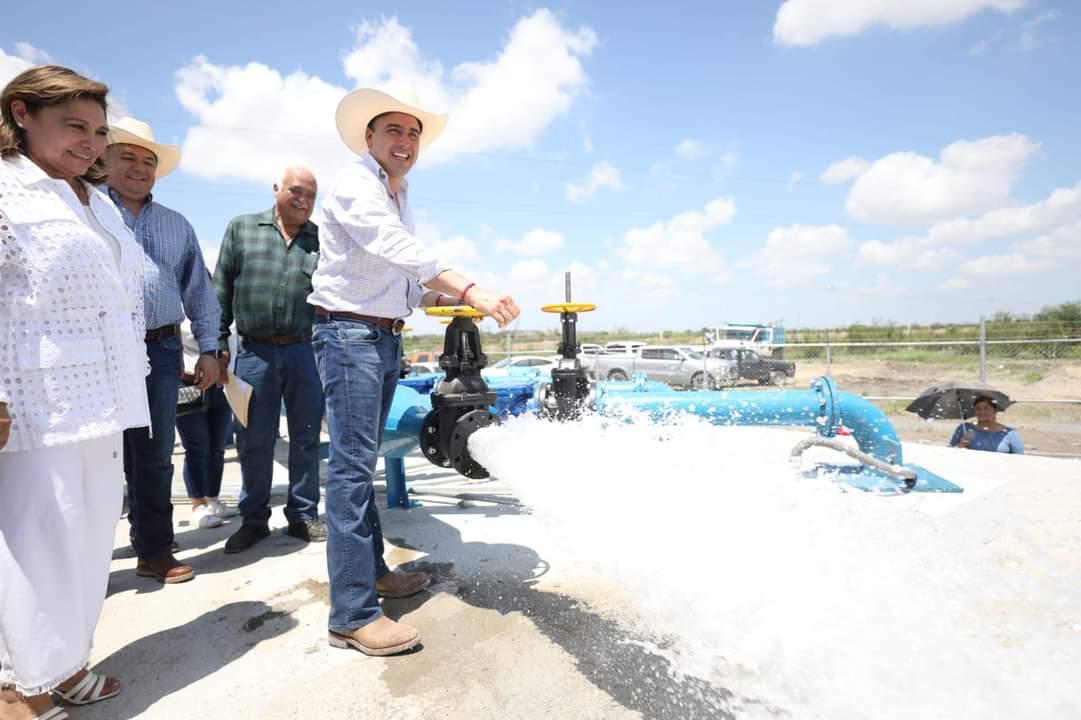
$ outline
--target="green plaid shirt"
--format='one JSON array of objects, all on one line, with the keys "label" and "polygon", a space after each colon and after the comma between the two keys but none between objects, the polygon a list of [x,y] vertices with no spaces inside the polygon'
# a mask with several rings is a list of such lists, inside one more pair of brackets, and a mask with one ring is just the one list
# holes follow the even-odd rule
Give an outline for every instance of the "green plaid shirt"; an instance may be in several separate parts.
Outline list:
[{"label": "green plaid shirt", "polygon": [[272,209],[262,213],[238,216],[231,221],[225,233],[214,273],[215,290],[222,310],[219,348],[226,351],[231,325],[235,319],[240,336],[264,337],[271,336],[311,335],[315,309],[305,301],[312,290],[311,277],[317,265],[319,246],[317,225],[308,221],[288,246],[276,225]]}]

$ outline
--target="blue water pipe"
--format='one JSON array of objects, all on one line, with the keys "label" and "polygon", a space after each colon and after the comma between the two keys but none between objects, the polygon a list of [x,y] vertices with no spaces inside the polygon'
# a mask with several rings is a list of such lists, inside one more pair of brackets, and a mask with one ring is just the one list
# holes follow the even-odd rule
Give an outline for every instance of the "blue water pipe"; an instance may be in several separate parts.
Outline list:
[{"label": "blue water pipe", "polygon": [[[901,442],[891,421],[878,407],[861,396],[840,391],[832,378],[822,377],[813,381],[807,390],[736,390],[676,392],[666,385],[644,379],[644,375],[637,375],[629,381],[597,383],[594,408],[600,415],[625,416],[629,413],[644,413],[654,419],[663,421],[678,413],[689,413],[719,425],[773,426],[813,427],[820,437],[831,439],[842,432],[852,436],[861,452],[887,465],[906,468],[915,474],[914,485],[909,489],[920,492],[962,492],[962,488],[918,465],[904,463]],[[819,465],[820,469],[835,470],[841,481],[854,487],[877,490],[898,486],[897,482],[871,467],[853,470],[850,466]]]},{"label": "blue water pipe", "polygon": [[900,440],[892,423],[878,407],[860,396],[838,390],[834,380],[824,377],[814,380],[807,390],[763,390],[675,391],[666,385],[638,378],[622,382],[602,382],[597,384],[595,408],[599,414],[616,415],[632,410],[663,420],[675,413],[691,413],[718,425],[781,426],[813,427],[821,437],[835,437],[842,429],[851,434],[861,451],[890,464],[903,464]]},{"label": "blue water pipe", "polygon": [[[722,425],[812,427],[821,438],[832,438],[841,433],[851,435],[861,452],[887,464],[906,467],[916,472],[915,492],[961,492],[961,488],[917,465],[904,464],[901,442],[891,421],[879,408],[861,396],[839,390],[834,380],[824,377],[814,380],[807,390],[768,390],[676,391],[669,386],[637,375],[629,381],[597,382],[594,404],[596,413],[615,417],[639,412],[661,421],[680,413],[688,413]],[[388,507],[409,507],[403,458],[419,446],[419,435],[426,415],[431,411],[430,392],[442,375],[436,373],[402,379],[394,399],[380,451],[385,459]],[[492,377],[487,382],[498,398],[490,410],[499,417],[535,411],[542,377]],[[852,472],[852,467],[820,466],[839,470],[846,484],[865,489],[879,489],[894,483],[870,468]]]}]

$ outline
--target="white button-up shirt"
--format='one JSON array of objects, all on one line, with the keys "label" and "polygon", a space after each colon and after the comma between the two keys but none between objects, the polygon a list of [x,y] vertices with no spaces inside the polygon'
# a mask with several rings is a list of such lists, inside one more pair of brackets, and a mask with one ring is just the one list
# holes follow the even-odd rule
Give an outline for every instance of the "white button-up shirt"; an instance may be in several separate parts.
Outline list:
[{"label": "white button-up shirt", "polygon": [[399,318],[409,315],[419,303],[424,291],[421,285],[447,269],[416,236],[408,199],[407,184],[404,178],[396,196],[391,193],[386,174],[370,154],[366,154],[342,172],[322,202],[319,225],[320,259],[312,278],[313,291],[307,300],[310,304],[331,311],[356,313],[385,318]]}]

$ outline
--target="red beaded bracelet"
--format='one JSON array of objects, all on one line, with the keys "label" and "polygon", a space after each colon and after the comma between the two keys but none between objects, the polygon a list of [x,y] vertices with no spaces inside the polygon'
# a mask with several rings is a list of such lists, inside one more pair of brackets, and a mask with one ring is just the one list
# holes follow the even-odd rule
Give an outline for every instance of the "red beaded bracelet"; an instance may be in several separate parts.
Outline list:
[{"label": "red beaded bracelet", "polygon": [[466,296],[470,289],[474,288],[477,283],[471,282],[465,288],[462,292],[459,298],[459,303],[466,303]]}]

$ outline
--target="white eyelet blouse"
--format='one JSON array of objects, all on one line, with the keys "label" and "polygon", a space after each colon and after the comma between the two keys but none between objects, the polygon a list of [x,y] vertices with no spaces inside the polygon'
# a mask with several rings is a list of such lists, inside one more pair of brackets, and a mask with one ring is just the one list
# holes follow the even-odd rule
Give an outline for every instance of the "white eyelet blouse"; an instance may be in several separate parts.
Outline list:
[{"label": "white eyelet blouse", "polygon": [[78,197],[66,181],[49,177],[29,159],[20,156],[0,160],[0,402],[6,403],[12,419],[11,436],[2,453],[68,444],[103,436],[150,423],[144,382],[148,367],[144,338],[141,253],[109,197],[87,185],[91,210],[100,226],[120,246],[119,265],[109,246],[88,223]]}]

